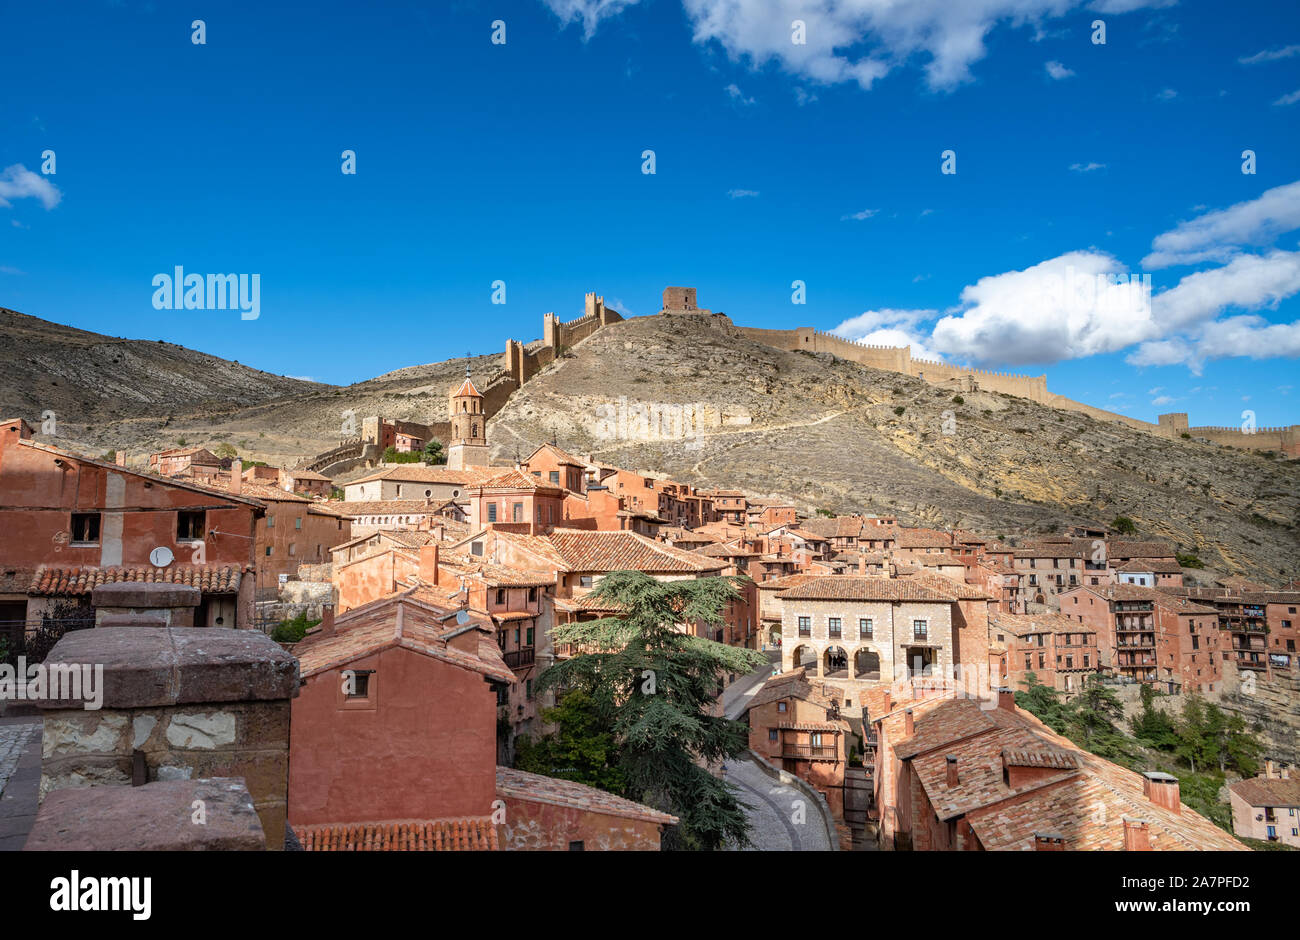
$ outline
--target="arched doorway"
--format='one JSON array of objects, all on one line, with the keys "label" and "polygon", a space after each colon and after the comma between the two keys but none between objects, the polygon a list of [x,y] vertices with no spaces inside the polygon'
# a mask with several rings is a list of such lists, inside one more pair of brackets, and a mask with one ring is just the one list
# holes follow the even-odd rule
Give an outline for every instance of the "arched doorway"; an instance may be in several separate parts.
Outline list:
[{"label": "arched doorway", "polygon": [[878,653],[869,648],[862,648],[855,651],[853,669],[855,678],[867,680],[875,680],[880,678],[880,658]]},{"label": "arched doorway", "polygon": [[798,646],[792,654],[792,668],[796,669],[802,666],[807,670],[807,676],[818,676],[818,663],[816,651],[811,646]]},{"label": "arched doorway", "polygon": [[838,646],[830,646],[825,651],[822,658],[824,667],[823,678],[849,678],[847,654],[843,648]]}]

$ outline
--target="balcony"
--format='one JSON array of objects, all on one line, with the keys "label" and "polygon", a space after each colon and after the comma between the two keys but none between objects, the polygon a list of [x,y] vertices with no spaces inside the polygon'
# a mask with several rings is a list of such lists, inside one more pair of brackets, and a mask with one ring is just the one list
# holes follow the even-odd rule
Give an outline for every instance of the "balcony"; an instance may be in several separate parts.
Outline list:
[{"label": "balcony", "polygon": [[794,759],[829,760],[838,760],[837,749],[833,746],[821,745],[782,743],[782,757]]},{"label": "balcony", "polygon": [[506,665],[512,669],[524,668],[533,665],[535,661],[535,651],[532,647],[503,653],[503,658]]}]

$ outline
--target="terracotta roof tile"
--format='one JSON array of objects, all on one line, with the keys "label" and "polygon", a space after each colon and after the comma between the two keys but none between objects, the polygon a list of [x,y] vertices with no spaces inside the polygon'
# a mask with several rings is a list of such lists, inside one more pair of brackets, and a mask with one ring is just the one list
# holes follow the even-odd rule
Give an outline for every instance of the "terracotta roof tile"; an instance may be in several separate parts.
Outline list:
[{"label": "terracotta roof tile", "polygon": [[951,602],[957,599],[956,592],[945,587],[937,587],[916,579],[892,579],[877,577],[825,576],[811,580],[778,595],[783,599],[882,601],[912,601]]},{"label": "terracotta roof tile", "polygon": [[304,851],[499,851],[497,831],[489,816],[442,819],[304,826],[293,826]]},{"label": "terracotta roof tile", "polygon": [[498,795],[533,802],[538,802],[665,825],[677,824],[678,818],[642,804],[575,782],[498,766],[496,772]]},{"label": "terracotta roof tile", "polygon": [[1300,807],[1300,777],[1288,779],[1258,777],[1240,781],[1230,785],[1229,789],[1252,806]]},{"label": "terracotta roof tile", "polygon": [[603,531],[556,529],[546,538],[562,558],[569,571],[596,571],[635,570],[647,572],[690,572],[702,574],[722,570],[722,566],[703,557],[697,553],[674,548],[627,530]]},{"label": "terracotta roof tile", "polygon": [[168,568],[140,567],[63,567],[42,565],[34,572],[26,593],[33,595],[63,596],[88,594],[96,585],[122,582],[182,584],[199,588],[201,592],[219,594],[238,593],[242,569],[236,565],[173,566]]}]

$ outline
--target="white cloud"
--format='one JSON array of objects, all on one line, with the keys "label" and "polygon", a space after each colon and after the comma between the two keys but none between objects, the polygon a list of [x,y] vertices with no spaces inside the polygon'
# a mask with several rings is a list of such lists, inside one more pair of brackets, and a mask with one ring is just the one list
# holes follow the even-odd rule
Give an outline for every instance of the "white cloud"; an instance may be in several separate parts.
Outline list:
[{"label": "white cloud", "polygon": [[1300,101],[1300,90],[1281,96],[1272,103],[1276,106],[1288,106]]},{"label": "white cloud", "polygon": [[875,209],[865,209],[858,212],[842,216],[840,221],[853,220],[862,221],[870,218],[878,214],[879,210]]},{"label": "white cloud", "polygon": [[0,265],[0,274],[7,275],[24,275],[26,272],[14,267],[6,265]]},{"label": "white cloud", "polygon": [[869,311],[844,321],[829,332],[843,338],[869,345],[888,346],[911,346],[913,358],[937,360],[943,358],[931,348],[919,328],[920,324],[935,317],[939,311],[931,309],[883,309]]},{"label": "white cloud", "polygon": [[1094,162],[1090,162],[1086,164],[1076,163],[1071,165],[1069,169],[1076,172],[1083,173],[1092,172],[1106,167],[1106,164]]},{"label": "white cloud", "polygon": [[757,197],[761,194],[757,191],[744,189],[730,189],[727,194],[731,199],[735,199]]},{"label": "white cloud", "polygon": [[1247,65],[1273,61],[1290,57],[1300,54],[1300,45],[1292,45],[1274,50],[1265,50],[1250,56],[1240,57],[1239,62]]},{"label": "white cloud", "polygon": [[47,211],[54,208],[62,198],[62,192],[45,177],[26,169],[21,163],[7,166],[0,174],[0,207],[11,207],[10,199],[35,198],[39,200]]},{"label": "white cloud", "polygon": [[1150,404],[1157,407],[1170,404],[1178,400],[1168,395],[1161,395],[1151,400]]},{"label": "white cloud", "polygon": [[560,20],[564,27],[573,22],[579,22],[583,28],[584,40],[588,40],[593,36],[600,21],[617,15],[627,8],[636,5],[640,0],[542,0]]},{"label": "white cloud", "polygon": [[1179,264],[1194,264],[1211,260],[1226,261],[1243,245],[1264,244],[1281,234],[1300,227],[1300,180],[1268,190],[1256,199],[1239,203],[1226,209],[1210,212],[1183,223],[1153,240],[1153,251],[1141,260],[1144,268],[1161,268]]},{"label": "white cloud", "polygon": [[1231,306],[1251,311],[1266,306],[1275,306],[1282,300],[1300,292],[1300,253],[1276,250],[1264,255],[1239,255],[1226,265],[1188,275],[1180,280],[1176,286],[1155,296],[1153,303],[1156,319],[1163,329],[1171,331],[1197,326],[1213,318]]},{"label": "white cloud", "polygon": [[818,96],[801,87],[795,87],[795,93],[796,103],[801,107],[807,104],[814,102],[818,100]]},{"label": "white cloud", "polygon": [[[907,0],[822,0],[812,5],[803,0],[682,0],[697,43],[717,42],[733,60],[746,60],[756,68],[775,61],[789,73],[823,84],[854,82],[865,89],[897,67],[920,58],[931,88],[948,90],[971,79],[970,67],[986,55],[986,37],[999,26],[1034,27],[1038,38],[1044,22],[1084,6],[1112,13],[1167,6],[1175,0],[1024,0]],[[581,22],[589,39],[598,23],[635,4],[636,0],[543,0],[564,23]],[[791,22],[798,19],[806,24],[804,45],[793,44]]]},{"label": "white cloud", "polygon": [[725,89],[730,98],[735,101],[746,106],[756,104],[755,99],[751,97],[746,97],[741,90],[735,83],[730,83]]},{"label": "white cloud", "polygon": [[1155,97],[1159,100],[1163,100],[1165,101],[1174,99],[1177,95],[1176,90],[1166,87],[1157,93]]},{"label": "white cloud", "polygon": [[1045,68],[1050,77],[1055,80],[1062,80],[1066,78],[1074,76],[1076,73],[1058,61],[1053,60],[1045,63]]},{"label": "white cloud", "polygon": [[1023,270],[986,277],[961,291],[962,311],[943,317],[935,326],[931,340],[942,353],[979,362],[1016,364],[1048,363],[1117,351],[1156,336],[1148,297],[1127,283],[1114,283],[1114,279],[1127,274],[1127,269],[1106,252],[1074,251]]}]

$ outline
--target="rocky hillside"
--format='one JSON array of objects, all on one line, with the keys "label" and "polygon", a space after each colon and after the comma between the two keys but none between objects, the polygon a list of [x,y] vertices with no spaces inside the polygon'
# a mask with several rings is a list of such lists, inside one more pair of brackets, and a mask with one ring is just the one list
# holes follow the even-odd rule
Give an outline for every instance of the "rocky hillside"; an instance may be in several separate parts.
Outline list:
[{"label": "rocky hillside", "polygon": [[67,327],[0,307],[0,345],[8,351],[0,360],[0,415],[34,418],[53,410],[59,421],[87,424],[131,418],[148,413],[167,413],[249,405],[304,393],[322,387],[317,384],[275,375],[169,343],[115,338]]},{"label": "rocky hillside", "polygon": [[[1283,570],[1294,576],[1300,544],[1300,464],[1193,441],[1167,441],[1124,427],[1004,395],[979,392],[958,396],[909,377],[864,367],[825,355],[775,350],[692,318],[652,317],[611,325],[588,338],[516,393],[488,427],[495,452],[503,458],[553,437],[568,449],[627,466],[662,471],[689,483],[741,488],[755,495],[794,500],[804,511],[894,513],[907,523],[971,527],[995,535],[1058,531],[1065,522],[1108,521],[1120,514],[1134,518],[1145,536],[1167,538],[1218,569],[1274,579]],[[692,440],[645,441],[609,438],[618,411],[631,412],[638,405],[695,405],[714,425]]]}]

